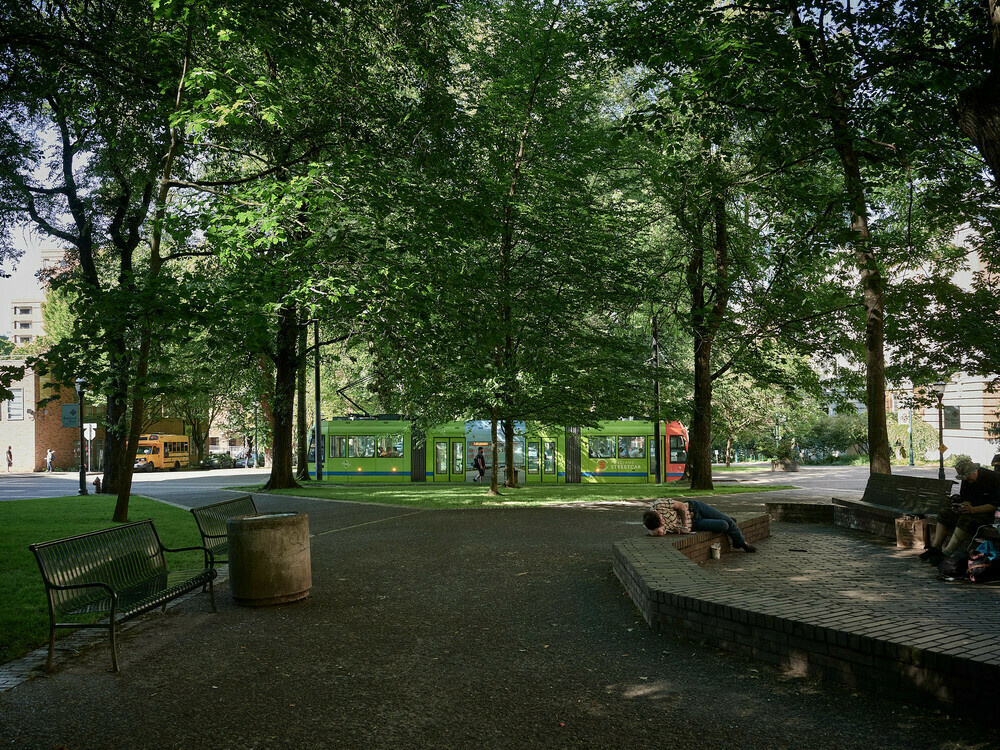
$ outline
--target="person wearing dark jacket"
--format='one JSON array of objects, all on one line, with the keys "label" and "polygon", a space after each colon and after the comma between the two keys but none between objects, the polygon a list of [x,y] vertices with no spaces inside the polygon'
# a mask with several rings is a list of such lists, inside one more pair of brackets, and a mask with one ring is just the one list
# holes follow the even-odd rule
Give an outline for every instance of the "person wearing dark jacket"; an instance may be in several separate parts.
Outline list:
[{"label": "person wearing dark jacket", "polygon": [[[936,566],[949,554],[967,544],[981,526],[993,524],[995,510],[1000,506],[1000,474],[985,468],[967,458],[957,460],[955,467],[957,477],[961,483],[958,497],[952,496],[950,503],[939,511],[932,544],[919,558]],[[950,532],[951,537],[947,545],[941,546]]]}]

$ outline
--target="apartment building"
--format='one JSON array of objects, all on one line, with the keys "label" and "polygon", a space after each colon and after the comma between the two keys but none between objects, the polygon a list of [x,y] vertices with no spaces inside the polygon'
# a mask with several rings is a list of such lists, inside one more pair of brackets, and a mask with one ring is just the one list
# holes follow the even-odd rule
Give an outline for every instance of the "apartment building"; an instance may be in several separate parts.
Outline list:
[{"label": "apartment building", "polygon": [[18,299],[12,300],[10,310],[10,329],[12,333],[12,342],[17,345],[30,343],[42,335],[44,331],[44,323],[42,315],[42,298],[34,299]]}]

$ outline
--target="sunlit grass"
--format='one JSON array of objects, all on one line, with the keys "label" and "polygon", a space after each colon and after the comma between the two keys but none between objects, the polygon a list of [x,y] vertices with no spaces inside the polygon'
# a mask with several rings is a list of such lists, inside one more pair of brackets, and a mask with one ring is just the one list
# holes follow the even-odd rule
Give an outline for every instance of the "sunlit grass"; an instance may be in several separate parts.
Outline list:
[{"label": "sunlit grass", "polygon": [[[487,486],[464,484],[403,483],[391,485],[339,485],[327,482],[306,482],[298,489],[272,491],[280,494],[433,509],[444,509],[501,507],[538,507],[576,503],[644,501],[662,497],[706,497],[793,488],[789,485],[744,487],[720,486],[711,491],[694,491],[678,482],[658,485],[650,484],[574,484],[528,485],[513,489],[501,487],[499,496],[489,496]],[[244,491],[259,492],[260,487],[241,487]]]},{"label": "sunlit grass", "polygon": [[[44,542],[111,527],[116,498],[108,495],[91,495],[5,501],[0,503],[0,601],[0,664],[47,643],[49,627],[45,590],[36,561],[28,548],[29,544]],[[152,518],[165,547],[188,547],[202,543],[194,519],[188,511],[134,495],[130,500],[129,517],[134,521]],[[191,569],[204,567],[203,554],[187,552],[167,555],[167,566],[177,569]]]}]

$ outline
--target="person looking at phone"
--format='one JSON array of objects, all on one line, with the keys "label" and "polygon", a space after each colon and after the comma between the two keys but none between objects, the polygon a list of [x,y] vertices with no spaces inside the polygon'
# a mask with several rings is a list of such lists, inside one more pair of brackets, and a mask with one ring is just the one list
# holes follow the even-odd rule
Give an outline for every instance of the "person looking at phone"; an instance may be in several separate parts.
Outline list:
[{"label": "person looking at phone", "polygon": [[[959,549],[968,542],[981,525],[992,525],[995,512],[1000,505],[1000,474],[985,468],[967,458],[960,458],[955,465],[956,476],[961,482],[959,495],[950,497],[950,503],[939,511],[931,546],[919,556],[921,560],[937,565],[949,554]],[[949,533],[951,537],[947,545],[942,546]]]}]

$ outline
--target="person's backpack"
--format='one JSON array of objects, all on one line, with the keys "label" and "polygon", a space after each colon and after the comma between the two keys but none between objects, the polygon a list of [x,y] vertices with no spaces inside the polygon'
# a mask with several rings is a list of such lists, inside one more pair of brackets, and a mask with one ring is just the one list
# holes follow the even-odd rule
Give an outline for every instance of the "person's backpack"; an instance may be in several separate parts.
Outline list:
[{"label": "person's backpack", "polygon": [[968,574],[970,582],[982,583],[995,575],[996,562],[998,555],[995,545],[990,540],[984,540],[969,553],[968,566]]},{"label": "person's backpack", "polygon": [[969,556],[969,552],[963,550],[950,553],[938,566],[939,577],[952,580],[965,578],[968,574]]}]

